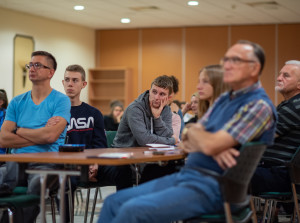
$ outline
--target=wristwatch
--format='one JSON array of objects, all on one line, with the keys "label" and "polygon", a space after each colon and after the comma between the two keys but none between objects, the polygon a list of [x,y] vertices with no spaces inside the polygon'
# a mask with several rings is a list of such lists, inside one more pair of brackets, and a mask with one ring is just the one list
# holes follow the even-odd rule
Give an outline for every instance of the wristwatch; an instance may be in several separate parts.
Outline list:
[{"label": "wristwatch", "polygon": [[15,134],[16,134],[19,127],[17,127],[11,132]]}]

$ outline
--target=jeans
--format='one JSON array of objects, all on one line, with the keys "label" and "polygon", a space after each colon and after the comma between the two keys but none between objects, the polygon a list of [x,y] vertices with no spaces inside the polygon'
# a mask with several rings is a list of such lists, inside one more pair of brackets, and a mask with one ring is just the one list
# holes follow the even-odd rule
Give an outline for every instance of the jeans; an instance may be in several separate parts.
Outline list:
[{"label": "jeans", "polygon": [[154,223],[161,223],[194,217],[206,213],[214,213],[217,211],[223,210],[223,202],[222,200],[218,182],[211,177],[203,175],[195,170],[184,168],[180,172],[157,179],[140,185],[136,187],[122,190],[108,197],[105,201],[99,217],[98,223],[115,223],[120,222],[141,223]]}]

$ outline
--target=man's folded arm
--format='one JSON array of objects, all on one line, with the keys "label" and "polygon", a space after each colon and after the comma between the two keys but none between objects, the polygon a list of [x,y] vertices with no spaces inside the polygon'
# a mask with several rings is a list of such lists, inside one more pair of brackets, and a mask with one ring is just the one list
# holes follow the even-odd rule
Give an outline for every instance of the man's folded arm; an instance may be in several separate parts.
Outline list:
[{"label": "man's folded arm", "polygon": [[49,144],[54,142],[58,139],[60,135],[64,130],[67,124],[67,122],[64,118],[60,117],[56,117],[59,119],[55,125],[47,125],[44,127],[37,129],[19,128],[17,132],[17,136],[18,135],[37,144]]},{"label": "man's folded arm", "polygon": [[183,138],[183,147],[186,152],[202,152],[207,155],[213,156],[229,148],[233,147],[239,143],[227,132],[223,130],[220,130],[214,133],[209,132],[205,131],[201,125],[199,124],[193,124],[195,125],[191,125],[191,126],[186,134]]},{"label": "man's folded arm", "polygon": [[0,137],[0,147],[5,148],[18,148],[34,145],[36,144],[34,142],[24,138],[12,132],[16,129],[16,122],[5,120],[1,128]]}]

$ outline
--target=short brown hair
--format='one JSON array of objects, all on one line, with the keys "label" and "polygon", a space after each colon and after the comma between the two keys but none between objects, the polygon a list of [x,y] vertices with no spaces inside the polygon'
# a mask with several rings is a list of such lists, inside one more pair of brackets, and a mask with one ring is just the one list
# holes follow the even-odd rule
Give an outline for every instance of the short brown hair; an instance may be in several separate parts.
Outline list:
[{"label": "short brown hair", "polygon": [[32,51],[31,57],[36,56],[44,56],[46,57],[48,62],[52,65],[53,69],[56,70],[57,68],[57,64],[56,60],[54,56],[48,52],[44,51],[34,51],[33,53]]},{"label": "short brown hair", "polygon": [[151,84],[151,89],[153,85],[154,85],[161,88],[166,89],[170,90],[169,91],[169,95],[173,93],[173,83],[170,77],[166,75],[161,75],[163,76],[159,76],[156,78],[154,80]]},{"label": "short brown hair", "polygon": [[179,90],[179,83],[178,79],[174,76],[172,76],[174,75],[170,76],[171,81],[172,79],[173,85],[173,90],[174,94],[177,94]]},{"label": "short brown hair", "polygon": [[79,65],[75,64],[73,65],[69,65],[66,69],[66,71],[75,72],[79,72],[81,74],[82,80],[83,81],[85,81],[86,77],[85,71],[83,67]]}]

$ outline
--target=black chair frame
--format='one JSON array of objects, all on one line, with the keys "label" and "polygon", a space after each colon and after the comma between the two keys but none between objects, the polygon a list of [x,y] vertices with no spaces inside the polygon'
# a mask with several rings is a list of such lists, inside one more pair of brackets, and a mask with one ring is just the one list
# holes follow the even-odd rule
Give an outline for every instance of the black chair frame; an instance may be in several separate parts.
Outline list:
[{"label": "black chair frame", "polygon": [[[240,155],[237,159],[237,165],[231,168],[226,170],[223,174],[219,174],[213,171],[210,171],[206,169],[198,168],[196,169],[202,173],[210,176],[218,180],[223,198],[224,204],[224,212],[219,215],[213,215],[216,213],[207,214],[191,219],[182,221],[186,223],[199,222],[225,222],[229,223],[238,222],[245,222],[249,221],[252,216],[252,222],[257,222],[256,217],[254,206],[252,200],[248,194],[248,188],[250,181],[261,158],[265,150],[266,145],[258,142],[253,142],[251,143],[247,143],[242,146],[240,150]],[[234,212],[231,211],[231,205],[236,207]],[[243,213],[242,219],[237,215],[241,215],[239,214]]]}]

